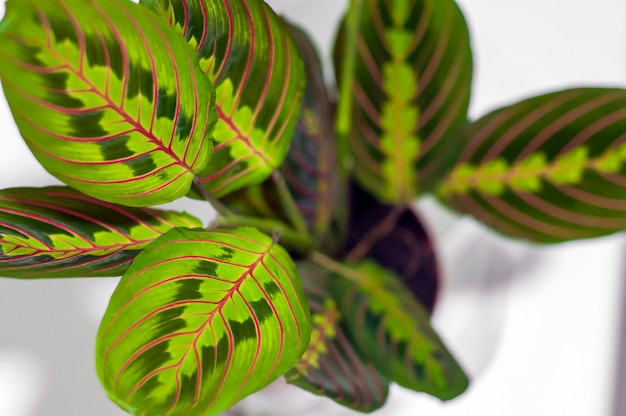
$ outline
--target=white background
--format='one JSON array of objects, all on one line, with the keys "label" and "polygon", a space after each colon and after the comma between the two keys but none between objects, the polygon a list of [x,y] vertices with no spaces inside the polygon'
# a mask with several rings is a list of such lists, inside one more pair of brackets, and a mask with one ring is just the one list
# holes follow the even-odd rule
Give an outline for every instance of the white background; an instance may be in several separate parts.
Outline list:
[{"label": "white background", "polygon": [[[623,256],[626,246],[623,235],[545,248],[528,247],[498,238],[467,219],[454,219],[434,207],[432,201],[423,201],[421,205],[431,222],[441,253],[447,283],[433,320],[475,380],[466,395],[444,404],[423,395],[395,389],[381,415],[468,416],[566,415],[571,416],[626,416],[616,410],[617,358],[622,296]],[[626,3],[622,0],[499,0],[459,0],[469,22],[475,55],[475,80],[471,114],[476,117],[495,107],[535,94],[577,85],[626,86]],[[115,416],[125,414],[109,401],[97,381],[93,364],[94,339],[98,323],[116,279],[36,281],[0,280],[0,416]],[[0,102],[0,187],[37,186],[58,183],[37,164],[21,140],[2,95]],[[239,406],[240,414],[303,415],[344,415],[350,413],[326,401],[278,384],[262,394],[251,397]],[[345,2],[337,0],[274,0],[269,3],[311,30],[328,60],[333,31]],[[208,214],[202,204],[178,205],[206,218]]]}]

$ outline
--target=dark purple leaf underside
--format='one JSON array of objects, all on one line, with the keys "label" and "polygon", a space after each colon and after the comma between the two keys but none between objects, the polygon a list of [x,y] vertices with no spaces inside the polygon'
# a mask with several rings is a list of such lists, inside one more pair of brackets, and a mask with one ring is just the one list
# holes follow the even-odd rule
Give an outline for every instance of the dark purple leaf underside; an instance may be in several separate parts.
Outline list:
[{"label": "dark purple leaf underside", "polygon": [[309,302],[313,320],[313,330],[310,344],[297,365],[285,375],[287,381],[308,391],[330,398],[343,405],[360,411],[369,412],[381,407],[385,402],[388,391],[388,380],[379,374],[371,363],[366,363],[353,346],[347,335],[344,319],[339,312],[332,290],[332,277],[329,272],[307,263],[299,263],[298,271],[302,278],[305,293]]},{"label": "dark purple leaf underside", "polygon": [[202,223],[190,215],[168,211],[143,208],[129,208],[97,200],[67,187],[49,187],[45,188],[21,188],[0,190],[0,276],[27,278],[117,276],[123,274],[132,260],[144,247],[173,227],[201,227]]},{"label": "dark purple leaf underside", "polygon": [[455,169],[442,183],[438,190],[439,196],[458,211],[468,213],[502,233],[515,237],[546,243],[552,243],[601,236],[626,229],[626,90],[590,88],[566,90],[528,99],[493,112],[472,124],[466,133],[467,142]]},{"label": "dark purple leaf underside", "polygon": [[373,196],[352,181],[351,186],[351,203],[346,254],[351,261],[359,261],[364,258],[372,259],[382,266],[395,272],[404,284],[421,304],[432,314],[437,297],[439,282],[439,274],[437,257],[431,240],[415,209],[407,205],[389,205],[378,202]]}]

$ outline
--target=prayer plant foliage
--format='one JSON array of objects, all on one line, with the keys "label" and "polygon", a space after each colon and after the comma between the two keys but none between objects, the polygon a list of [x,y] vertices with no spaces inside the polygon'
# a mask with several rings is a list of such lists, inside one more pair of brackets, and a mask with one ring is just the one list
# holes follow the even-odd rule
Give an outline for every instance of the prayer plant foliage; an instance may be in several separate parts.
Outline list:
[{"label": "prayer plant foliage", "polygon": [[[42,166],[68,186],[0,190],[0,275],[22,279],[123,275],[108,305],[97,337],[96,370],[108,394],[122,409],[136,415],[216,415],[278,378],[357,410],[371,412],[384,404],[390,382],[448,400],[464,392],[469,380],[429,323],[438,283],[436,254],[425,229],[409,202],[431,190],[451,207],[474,216],[504,234],[537,242],[559,242],[614,233],[625,228],[626,146],[626,91],[615,89],[579,89],[557,92],[511,105],[470,123],[467,118],[473,64],[468,33],[461,11],[453,0],[353,0],[342,22],[334,49],[339,106],[329,100],[315,48],[304,32],[281,19],[261,0],[141,0],[9,0],[0,27],[0,81],[22,136]],[[150,208],[186,196],[207,199],[219,214],[208,227],[189,214]]]}]

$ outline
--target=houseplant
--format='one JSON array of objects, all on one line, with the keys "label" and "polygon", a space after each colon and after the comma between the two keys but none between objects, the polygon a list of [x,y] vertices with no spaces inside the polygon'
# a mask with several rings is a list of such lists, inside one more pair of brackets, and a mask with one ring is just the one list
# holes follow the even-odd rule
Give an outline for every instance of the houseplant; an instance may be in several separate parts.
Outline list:
[{"label": "houseplant", "polygon": [[[488,197],[499,196],[498,192],[500,188],[506,188],[506,180],[504,179],[511,179],[512,186],[515,191],[520,190],[514,187],[522,187],[522,191],[533,193],[529,191],[539,191],[537,181],[541,179],[541,175],[546,173],[550,175],[557,175],[556,177],[548,176],[548,178],[557,183],[559,183],[558,180],[565,181],[564,185],[572,185],[572,180],[576,181],[570,177],[564,179],[557,174],[563,173],[563,170],[570,172],[565,172],[576,176],[578,172],[579,174],[581,169],[587,169],[587,158],[581,163],[581,157],[579,153],[577,160],[576,158],[569,166],[570,160],[566,161],[565,168],[558,163],[562,163],[560,160],[556,160],[554,164],[556,166],[551,166],[549,162],[550,158],[547,160],[542,159],[539,157],[534,159],[527,170],[521,169],[516,165],[516,172],[520,174],[521,176],[510,175],[506,176],[505,168],[502,168],[503,162],[498,160],[497,163],[490,164],[486,163],[485,173],[478,168],[472,171],[470,166],[465,165],[461,164],[454,172],[445,183],[449,185],[448,187],[443,187],[442,193],[445,194],[450,195],[450,193],[463,193],[461,191],[466,191],[468,190],[462,187],[471,188],[471,186],[467,186],[467,184],[474,185],[479,191],[484,191],[487,195]],[[330,258],[324,257],[320,257],[319,255],[311,256],[311,253],[307,247],[301,247],[299,239],[288,232],[293,231],[285,228],[280,223],[272,222],[270,227],[263,227],[269,223],[267,222],[259,224],[267,231],[272,231],[277,229],[282,231],[281,235],[276,238],[281,239],[281,245],[284,241],[287,244],[293,245],[292,249],[300,251],[299,255],[307,254],[311,260],[316,259],[320,262],[325,264],[328,267],[336,271],[341,275],[343,270],[344,272],[343,274],[348,274],[347,278],[354,273],[350,272],[347,272],[339,266],[335,263],[329,263]],[[370,190],[374,193],[378,192],[380,193],[379,197],[385,199],[391,199],[395,201],[396,196],[392,196],[390,197],[379,189],[374,185]],[[230,218],[230,221],[223,221],[221,225],[233,225],[233,223],[241,224],[241,220],[237,218]],[[402,195],[399,197],[404,200],[408,198],[406,193],[410,194],[414,191],[404,189],[407,187],[397,187],[403,190]],[[291,213],[293,218],[291,219],[296,227],[299,221],[297,215],[293,215],[295,211],[287,209],[287,214]],[[120,152],[115,155],[119,158],[115,160],[121,159],[120,154],[128,151],[128,149],[122,147],[119,149],[113,149],[114,152],[118,151]],[[142,89],[144,84],[140,83],[133,84],[130,81],[129,85],[134,85],[136,84],[135,89],[141,92],[145,92]],[[372,186],[373,181],[366,180],[360,179],[364,186]],[[70,38],[65,39],[66,34],[63,33],[59,34],[54,34],[64,41],[71,40]],[[227,202],[232,205],[235,209],[240,208],[237,203],[237,200]],[[251,192],[256,195],[262,195],[265,193],[261,191],[253,191],[247,190],[248,195]],[[399,65],[399,68],[391,68],[398,70],[401,76],[405,74],[402,73],[402,65]],[[594,94],[600,94],[600,91],[588,91],[585,93],[593,95]],[[271,202],[273,199],[271,189],[270,191],[267,200]],[[612,162],[615,163],[619,163],[620,161],[619,156],[615,156],[617,157],[617,162],[614,160],[610,160],[606,163]],[[407,85],[411,85],[410,80],[406,83],[402,83],[401,87],[406,87]],[[413,119],[417,115],[410,112],[409,120]],[[400,104],[410,108],[411,107],[408,103],[404,102],[400,102]],[[398,36],[402,38],[403,33],[396,33],[391,36]],[[357,344],[357,348],[361,348],[365,343],[362,342]],[[275,179],[275,180],[280,188],[280,177]],[[115,191],[114,196],[116,199],[119,195],[119,191]],[[251,224],[252,220],[248,218],[246,222],[247,224]],[[463,181],[465,178],[470,178],[465,185]],[[58,198],[62,195],[57,193],[53,195]],[[47,204],[52,202],[48,199],[43,202]],[[605,230],[613,230],[618,228],[606,228],[605,226]],[[329,248],[328,251],[332,251],[337,250],[336,248]],[[386,366],[383,364],[379,364],[379,369]],[[372,353],[370,352],[370,357],[376,355],[376,352]],[[42,202],[40,200],[37,206],[41,207]],[[92,124],[88,124],[86,128],[92,128],[88,126],[93,126],[93,122]],[[3,82],[9,82],[13,80],[5,81],[6,77],[3,78]],[[361,175],[364,173],[357,173],[357,178]],[[363,166],[360,167],[360,172],[363,172]],[[449,156],[449,152],[445,152],[445,156]],[[246,204],[244,208],[248,207],[252,204]],[[605,156],[609,159],[611,155],[602,155]],[[91,176],[93,171],[89,171],[89,176]],[[580,230],[574,230],[571,232],[580,232]],[[258,238],[262,240],[264,238],[259,235]],[[149,263],[153,263],[155,261],[150,259]],[[379,274],[383,274],[387,272],[380,271]],[[376,292],[379,294],[383,294],[386,292]],[[383,185],[390,185],[388,184],[383,181]],[[91,134],[88,132],[83,132],[83,134]],[[138,69],[137,74],[142,74]],[[375,266],[370,266],[369,263],[367,267],[377,267]],[[143,79],[140,75],[137,79]],[[125,155],[122,157],[130,157],[129,155]],[[359,278],[355,277],[354,280],[359,280]],[[338,291],[342,290],[342,288],[337,288]],[[583,94],[585,92],[578,92],[579,94]],[[595,167],[595,164],[592,165],[590,164],[591,167]],[[574,129],[578,128],[577,126],[573,126]],[[398,161],[398,165],[403,162]],[[13,200],[18,197],[13,196]],[[524,140],[524,138],[520,138],[519,140]],[[145,195],[139,195],[140,198]],[[11,252],[9,249],[5,252]],[[81,273],[84,273],[84,270],[81,270]],[[131,277],[125,280],[133,279]],[[308,281],[313,281],[313,279],[309,279]],[[416,313],[416,316],[419,316],[419,313]],[[187,389],[183,389],[183,391],[188,391]],[[218,89],[218,97],[219,95],[219,87]],[[250,198],[247,194],[246,198]],[[504,161],[505,166],[507,161]],[[479,195],[480,197],[480,192],[477,192]],[[358,143],[354,146],[357,147]],[[578,162],[578,164],[574,163],[573,162]],[[606,161],[603,158],[602,161]],[[357,160],[357,166],[359,161]],[[521,167],[527,167],[525,165]],[[359,172],[358,168],[356,172]],[[405,171],[403,169],[401,173]],[[487,179],[485,182],[485,176]],[[280,193],[280,189],[279,191],[276,193]],[[172,321],[176,321],[173,318]],[[358,338],[358,335],[354,336]],[[85,137],[90,137],[88,136],[82,136]],[[494,191],[495,188],[499,188],[497,189]],[[404,13],[399,13],[402,15]],[[98,56],[96,53],[96,58]],[[604,169],[609,169],[605,167]],[[286,199],[288,202],[288,197]],[[64,103],[67,105],[67,102]],[[503,181],[505,184],[502,184]],[[208,197],[211,199],[211,196]],[[529,196],[530,199],[532,196]],[[7,242],[8,245],[10,242]],[[15,251],[12,252],[15,254]],[[21,256],[23,253],[20,253]],[[486,190],[485,192],[483,188]],[[66,195],[66,197],[70,197]],[[226,217],[227,219],[230,217]],[[581,153],[585,152],[578,152]],[[341,109],[340,112],[341,115]],[[362,346],[360,347],[358,345]]]}]

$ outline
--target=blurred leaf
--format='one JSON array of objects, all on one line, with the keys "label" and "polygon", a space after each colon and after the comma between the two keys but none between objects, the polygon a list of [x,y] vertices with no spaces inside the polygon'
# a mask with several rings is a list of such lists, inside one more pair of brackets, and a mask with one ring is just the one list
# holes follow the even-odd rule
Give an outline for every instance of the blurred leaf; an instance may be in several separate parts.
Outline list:
[{"label": "blurred leaf", "polygon": [[203,70],[216,87],[216,106],[219,118],[214,134],[216,144],[215,153],[208,170],[204,173],[202,180],[208,190],[219,197],[246,186],[260,183],[268,177],[273,169],[281,165],[288,151],[298,116],[304,83],[304,70],[293,41],[284,23],[262,0],[141,0],[147,5],[164,16],[171,25],[177,28],[196,50]]},{"label": "blurred leaf", "polygon": [[346,253],[352,261],[359,261],[364,258],[370,258],[380,265],[395,272],[405,285],[421,304],[432,314],[437,297],[439,282],[439,274],[437,258],[433,245],[427,231],[414,208],[409,205],[389,205],[378,202],[373,196],[352,181],[351,186],[351,198],[350,221]]},{"label": "blurred leaf", "polygon": [[[467,27],[463,15],[453,0],[365,0],[356,46],[357,58],[353,90],[354,96],[350,139],[355,161],[354,171],[359,184],[384,202],[408,202],[417,195],[431,189],[446,172],[454,161],[458,139],[457,130],[465,123],[469,101],[473,65]],[[341,74],[345,25],[345,20],[336,41],[335,54],[336,74]]]},{"label": "blurred leaf", "polygon": [[130,208],[99,201],[67,187],[49,187],[45,188],[16,188],[0,190],[0,276],[25,278],[118,276],[124,273],[132,260],[144,247],[173,227],[201,227],[202,223],[192,216],[184,213],[143,208]]},{"label": "blurred leaf", "polygon": [[279,199],[275,186],[272,180],[265,180],[262,184],[252,185],[232,192],[220,199],[220,201],[235,213],[242,216],[279,219],[286,220]]},{"label": "blurred leaf", "polygon": [[457,210],[474,215],[478,219],[504,234],[539,242],[552,243],[606,235],[626,228],[626,89],[572,89],[532,98],[495,111],[472,124],[467,131],[467,143],[455,169],[443,182],[438,190],[439,196]]},{"label": "blurred leaf", "polygon": [[96,352],[97,371],[111,398],[123,408],[135,414],[150,415],[217,415],[244,397],[260,389],[281,375],[297,362],[308,344],[311,330],[309,311],[294,264],[288,254],[267,236],[250,227],[227,231],[211,231],[173,229],[145,249],[134,261],[113,294],[99,330]]},{"label": "blurred leaf", "polygon": [[[363,355],[372,361],[378,370],[403,387],[427,393],[443,400],[449,400],[461,394],[469,386],[467,377],[446,348],[430,324],[427,312],[404,287],[399,279],[391,272],[382,268],[372,261],[368,260],[358,265],[347,265],[350,280],[341,278],[335,280],[335,295],[339,301],[339,311],[346,319],[346,325],[353,341]],[[355,285],[352,281],[358,281],[360,285]]]},{"label": "blurred leaf", "polygon": [[144,206],[168,202],[185,195],[190,188],[194,176],[205,168],[211,155],[212,145],[208,138],[215,121],[213,88],[203,75],[191,50],[175,32],[151,12],[128,1],[110,0],[48,0],[8,0],[4,28],[0,35],[0,76],[6,96],[20,131],[33,153],[48,171],[70,186],[98,199],[130,206]]},{"label": "blurred leaf", "polygon": [[340,170],[333,120],[333,111],[324,82],[322,65],[317,50],[307,34],[298,27],[291,25],[290,30],[304,63],[307,81],[300,116],[293,141],[282,169],[286,180],[300,210],[304,216],[316,242],[323,247],[332,247],[344,241],[338,235],[343,227],[339,222],[345,220],[347,194]]},{"label": "blurred leaf", "polygon": [[345,406],[364,412],[372,411],[382,406],[387,398],[389,381],[377,372],[371,363],[366,363],[353,346],[346,334],[344,319],[340,314],[332,292],[333,275],[323,269],[308,263],[299,263],[298,269],[311,310],[313,323],[311,341],[303,356],[295,367],[285,375],[287,381],[315,394],[326,396]]}]

